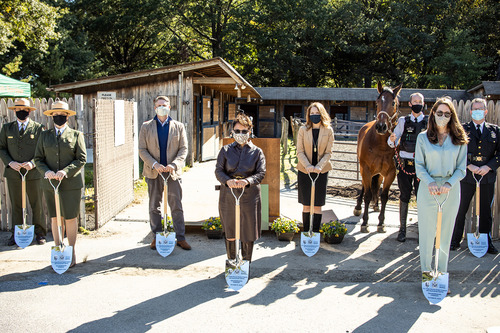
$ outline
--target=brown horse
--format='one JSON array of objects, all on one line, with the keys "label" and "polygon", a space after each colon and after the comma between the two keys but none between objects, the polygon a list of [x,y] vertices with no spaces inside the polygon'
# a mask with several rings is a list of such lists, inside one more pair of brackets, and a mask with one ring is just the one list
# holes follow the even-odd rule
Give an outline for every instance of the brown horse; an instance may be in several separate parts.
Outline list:
[{"label": "brown horse", "polygon": [[375,199],[375,204],[378,209],[378,192],[383,179],[383,188],[380,196],[381,202],[381,207],[379,217],[378,232],[385,232],[384,220],[385,218],[385,209],[388,198],[389,189],[396,175],[396,168],[394,160],[394,149],[389,147],[387,143],[388,138],[398,121],[399,109],[398,95],[401,89],[402,84],[393,89],[386,87],[382,87],[382,83],[378,82],[378,89],[379,95],[376,101],[377,107],[377,112],[376,119],[364,125],[359,131],[357,151],[362,179],[362,189],[357,201],[354,211],[354,215],[359,216],[361,213],[361,203],[364,196],[364,206],[363,222],[361,226],[361,232],[365,233],[369,232],[367,224],[368,220],[368,209],[372,198]]}]

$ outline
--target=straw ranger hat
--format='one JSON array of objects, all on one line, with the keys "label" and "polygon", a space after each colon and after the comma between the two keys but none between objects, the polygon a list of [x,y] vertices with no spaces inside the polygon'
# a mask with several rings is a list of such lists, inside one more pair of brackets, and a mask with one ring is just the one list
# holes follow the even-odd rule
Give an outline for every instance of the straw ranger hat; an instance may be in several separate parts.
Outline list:
[{"label": "straw ranger hat", "polygon": [[57,101],[52,104],[52,109],[44,111],[43,114],[47,116],[51,116],[56,112],[60,112],[62,111],[68,113],[68,116],[71,116],[76,115],[76,112],[72,110],[69,110],[69,108],[68,103],[61,101]]},{"label": "straw ranger hat", "polygon": [[29,100],[25,98],[19,98],[21,99],[16,99],[14,103],[16,104],[13,106],[7,108],[10,109],[15,110],[20,109],[26,109],[30,111],[36,110],[36,108],[35,107],[31,107],[30,104]]}]

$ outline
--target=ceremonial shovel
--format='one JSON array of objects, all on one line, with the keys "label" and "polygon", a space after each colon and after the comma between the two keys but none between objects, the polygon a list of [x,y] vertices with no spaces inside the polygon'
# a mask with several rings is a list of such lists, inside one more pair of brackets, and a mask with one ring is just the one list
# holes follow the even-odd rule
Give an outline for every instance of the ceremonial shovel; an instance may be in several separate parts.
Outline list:
[{"label": "ceremonial shovel", "polygon": [[164,182],[163,199],[163,209],[161,218],[163,222],[164,227],[163,232],[156,232],[156,248],[158,253],[163,257],[165,257],[172,253],[173,249],[175,248],[176,238],[176,232],[169,232],[167,227],[168,223],[167,207],[168,195],[168,180],[171,176],[170,172],[166,178],[160,172],[159,174],[162,178]]},{"label": "ceremonial shovel", "polygon": [[241,193],[237,198],[233,191],[233,188],[230,188],[232,194],[236,201],[235,208],[235,241],[236,255],[234,260],[226,259],[225,275],[226,281],[230,289],[237,291],[243,287],[247,283],[249,275],[249,262],[241,259],[240,254],[240,199],[245,191],[243,187]]},{"label": "ceremonial shovel", "polygon": [[483,177],[482,175],[478,181],[474,173],[473,176],[476,182],[476,206],[475,204],[476,210],[476,233],[467,233],[467,241],[468,247],[471,253],[475,256],[479,258],[485,255],[488,249],[488,235],[485,233],[479,233],[480,208],[480,183]]},{"label": "ceremonial shovel", "polygon": [[21,168],[18,172],[20,173],[22,180],[22,207],[23,225],[16,225],[14,229],[14,238],[17,245],[23,249],[31,244],[33,240],[34,236],[34,229],[35,229],[34,225],[27,226],[26,221],[27,216],[26,209],[26,176],[29,170],[25,169],[26,171],[24,174],[21,170],[25,168]]},{"label": "ceremonial shovel", "polygon": [[53,187],[55,194],[55,199],[56,217],[58,229],[59,241],[59,246],[53,246],[51,250],[51,261],[52,267],[57,274],[62,274],[68,269],[72,262],[73,252],[73,246],[65,246],[63,241],[64,237],[62,227],[60,207],[59,188],[61,181],[57,181],[57,186],[54,186],[52,179],[49,179],[49,184]]},{"label": "ceremonial shovel", "polygon": [[314,180],[308,172],[308,175],[311,180],[310,211],[309,232],[301,232],[301,238],[300,242],[302,251],[309,257],[313,256],[319,250],[320,244],[320,233],[316,232],[313,232],[313,220],[314,216],[315,196],[315,184],[320,174],[318,173]]},{"label": "ceremonial shovel", "polygon": [[424,281],[422,281],[422,290],[424,294],[428,301],[432,304],[436,304],[443,300],[446,296],[448,292],[449,277],[449,273],[443,273],[438,271],[438,263],[439,259],[440,243],[442,220],[442,209],[449,196],[449,192],[448,192],[444,201],[440,204],[437,198],[437,196],[433,196],[438,206],[437,221],[436,231],[435,246],[435,253],[434,257],[435,265],[435,269],[431,273],[432,278]]}]

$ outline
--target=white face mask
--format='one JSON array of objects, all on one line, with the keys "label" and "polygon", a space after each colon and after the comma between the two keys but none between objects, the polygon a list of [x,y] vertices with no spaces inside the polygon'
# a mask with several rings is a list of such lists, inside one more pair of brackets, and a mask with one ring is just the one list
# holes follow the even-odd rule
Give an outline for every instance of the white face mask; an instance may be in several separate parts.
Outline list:
[{"label": "white face mask", "polygon": [[448,123],[450,121],[451,117],[449,118],[445,117],[444,115],[440,117],[436,115],[435,118],[436,125],[439,127],[445,127]]},{"label": "white face mask", "polygon": [[241,145],[245,144],[248,141],[250,137],[250,133],[244,134],[239,134],[233,133],[233,136],[236,142]]},{"label": "white face mask", "polygon": [[164,106],[160,106],[155,109],[157,116],[167,116],[169,113],[169,107]]}]

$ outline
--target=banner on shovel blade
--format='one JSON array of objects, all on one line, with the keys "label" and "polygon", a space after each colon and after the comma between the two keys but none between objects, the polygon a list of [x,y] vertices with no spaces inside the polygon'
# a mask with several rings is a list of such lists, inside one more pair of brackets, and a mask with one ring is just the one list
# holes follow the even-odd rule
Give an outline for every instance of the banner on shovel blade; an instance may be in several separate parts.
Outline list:
[{"label": "banner on shovel blade", "polygon": [[73,248],[70,246],[66,246],[62,251],[60,246],[53,246],[51,252],[51,261],[52,267],[56,273],[61,274],[65,272],[69,267],[71,265]]},{"label": "banner on shovel blade", "polygon": [[239,290],[247,283],[249,275],[249,261],[242,261],[240,265],[235,265],[231,264],[226,260],[226,264],[225,275],[226,281],[230,289],[237,291]]},{"label": "banner on shovel blade", "polygon": [[176,233],[174,232],[161,232],[156,234],[156,248],[158,253],[163,257],[165,257],[172,253],[176,243]]},{"label": "banner on shovel blade", "polygon": [[303,252],[309,257],[314,256],[312,255],[316,254],[319,249],[320,245],[320,233],[314,232],[313,232],[311,237],[309,237],[309,233],[307,232],[302,232],[301,235],[301,247]]},{"label": "banner on shovel blade", "polygon": [[480,233],[478,238],[477,239],[473,233],[467,233],[467,239],[468,247],[471,253],[475,256],[479,258],[485,255],[488,249],[488,239],[487,234],[483,233]]},{"label": "banner on shovel blade", "polygon": [[25,229],[24,230],[22,225],[17,225],[15,226],[14,235],[15,241],[18,246],[24,249],[32,243],[34,236],[34,231],[35,227],[33,225],[29,226]]},{"label": "banner on shovel blade", "polygon": [[432,304],[437,304],[443,300],[447,295],[448,291],[449,277],[449,273],[440,274],[436,277],[426,281],[422,281],[422,290],[424,295],[428,301]]}]

